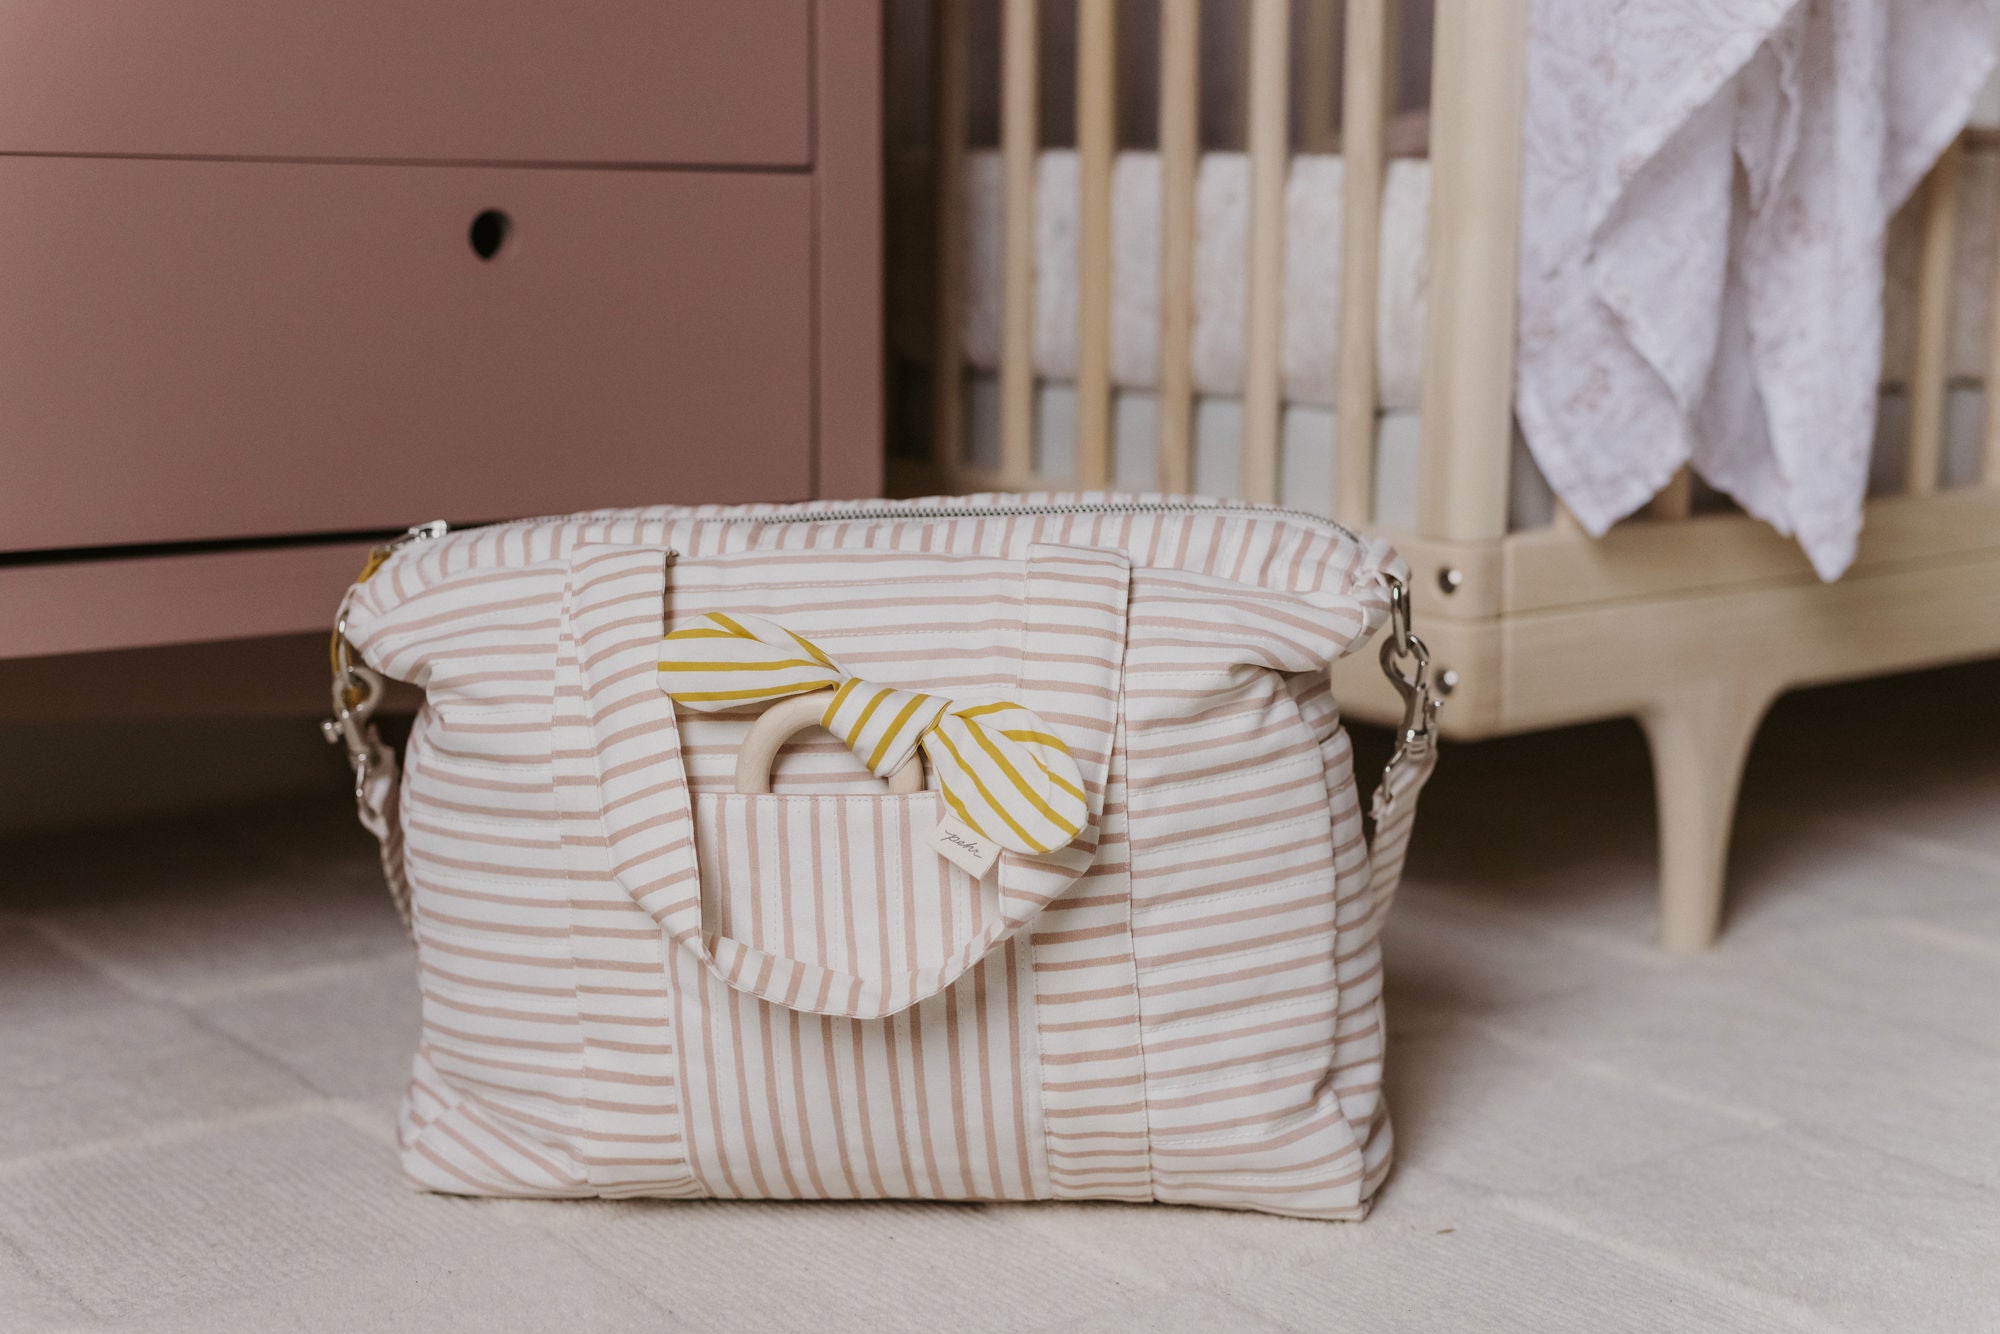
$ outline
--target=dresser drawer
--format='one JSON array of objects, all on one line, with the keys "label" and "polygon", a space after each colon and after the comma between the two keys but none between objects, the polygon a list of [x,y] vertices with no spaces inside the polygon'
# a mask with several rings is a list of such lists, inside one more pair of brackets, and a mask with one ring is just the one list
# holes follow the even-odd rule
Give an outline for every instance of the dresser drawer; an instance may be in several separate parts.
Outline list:
[{"label": "dresser drawer", "polygon": [[[811,489],[810,182],[802,175],[17,158],[0,161],[0,551],[398,527],[434,516],[473,520],[610,505],[807,497]],[[468,235],[482,210],[502,210],[512,223],[490,260],[476,254]]]},{"label": "dresser drawer", "polygon": [[146,154],[243,157],[797,165],[809,160],[809,0],[596,0],[585,6],[526,0],[0,0],[0,152]]}]

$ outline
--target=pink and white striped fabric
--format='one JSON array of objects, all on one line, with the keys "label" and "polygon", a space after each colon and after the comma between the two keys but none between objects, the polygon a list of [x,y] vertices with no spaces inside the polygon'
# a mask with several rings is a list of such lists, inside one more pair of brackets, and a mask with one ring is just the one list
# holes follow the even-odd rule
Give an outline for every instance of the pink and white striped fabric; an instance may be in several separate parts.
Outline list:
[{"label": "pink and white striped fabric", "polygon": [[[400,827],[423,974],[424,1033],[400,1128],[405,1169],[420,1186],[457,1193],[552,1196],[1161,1200],[1329,1218],[1358,1218],[1389,1168],[1378,933],[1397,879],[1423,763],[1398,771],[1399,796],[1369,842],[1326,668],[1384,622],[1394,555],[1326,523],[1270,509],[1156,497],[1007,496],[861,505],[630,510],[473,529],[403,548],[352,594],[347,633],[369,664],[426,690],[401,781]],[[1010,699],[1034,711],[1069,747],[1088,791],[1089,827],[1070,845],[1039,855],[1009,853],[977,880],[932,850],[938,792],[892,795],[832,736],[812,731],[782,752],[769,795],[733,791],[734,752],[755,715],[678,710],[656,681],[664,627],[716,611],[769,618],[875,683],[970,701]]]}]

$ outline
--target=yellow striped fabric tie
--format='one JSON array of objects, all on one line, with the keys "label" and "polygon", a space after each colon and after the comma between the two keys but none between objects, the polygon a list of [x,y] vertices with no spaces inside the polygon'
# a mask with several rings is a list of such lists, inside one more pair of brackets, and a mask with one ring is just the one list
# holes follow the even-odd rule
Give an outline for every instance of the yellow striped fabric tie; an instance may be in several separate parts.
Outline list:
[{"label": "yellow striped fabric tie", "polygon": [[951,812],[982,838],[1019,853],[1040,854],[1068,844],[1083,828],[1089,817],[1079,771],[1065,744],[1030,710],[1009,702],[959,706],[944,698],[879,685],[851,675],[809,640],[763,618],[712,613],[668,632],[658,664],[663,690],[679,704],[700,711],[723,711],[764,705],[783,697],[834,688],[821,722],[880,778],[893,773],[921,745]]}]

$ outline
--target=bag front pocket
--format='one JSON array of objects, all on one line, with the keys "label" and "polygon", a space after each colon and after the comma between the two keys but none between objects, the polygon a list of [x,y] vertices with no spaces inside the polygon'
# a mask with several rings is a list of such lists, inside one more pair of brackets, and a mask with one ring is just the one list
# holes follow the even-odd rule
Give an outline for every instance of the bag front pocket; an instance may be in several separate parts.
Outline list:
[{"label": "bag front pocket", "polygon": [[[804,1011],[828,1009],[829,996],[795,996],[774,1005],[718,980],[687,951],[671,950],[668,965],[681,1044],[689,1164],[712,1194],[766,1197],[1025,1199],[1048,1194],[1032,989],[1025,949],[1009,942],[985,956],[943,993],[885,1019],[855,1020]],[[819,976],[879,975],[940,967],[999,913],[994,875],[977,881],[928,846],[939,803],[934,791],[907,795],[697,795],[694,805],[704,916],[710,928],[769,956],[815,965]]]},{"label": "bag front pocket", "polygon": [[[704,920],[711,930],[765,953],[818,966],[826,975],[880,976],[940,967],[1000,913],[993,875],[977,880],[933,851],[929,841],[941,807],[935,791],[905,795],[844,795],[698,794],[693,801]],[[788,997],[821,1011],[834,997]]]},{"label": "bag front pocket", "polygon": [[[917,551],[853,552],[838,560],[760,551],[701,558],[700,566],[730,566],[726,590],[669,585],[666,551],[613,547],[574,551],[557,696],[565,725],[556,753],[557,790],[592,860],[663,932],[681,1129],[692,1187],[717,1196],[1032,1198],[1050,1194],[1028,924],[1094,864],[1118,709],[1130,565],[1121,552],[1030,544],[1023,559],[947,557]],[[1070,845],[1034,855],[1005,851],[985,881],[966,876],[927,845],[940,798],[699,792],[689,780],[687,739],[656,669],[664,612],[683,621],[726,593],[731,608],[757,615],[813,606],[818,581],[852,582],[858,564],[894,604],[893,620],[833,650],[897,687],[922,690],[924,665],[968,652],[942,628],[954,616],[988,636],[991,614],[959,604],[947,576],[970,574],[1020,590],[1002,601],[1022,609],[1001,659],[1014,680],[1002,693],[1051,724],[1077,762],[1090,819]],[[798,634],[825,633],[808,615],[782,612]]]},{"label": "bag front pocket", "polygon": [[[574,554],[560,683],[580,697],[582,728],[558,750],[557,783],[582,816],[597,816],[613,880],[658,923],[673,944],[696,955],[719,980],[769,1002],[842,1018],[885,1018],[938,995],[1026,925],[1092,865],[1117,712],[1129,570],[1123,554],[1036,544],[1011,570],[1022,591],[1017,680],[1007,695],[1059,730],[1088,790],[1086,826],[1068,845],[1033,854],[1004,851],[998,862],[994,911],[936,966],[852,972],[829,967],[722,932],[704,914],[702,863],[682,732],[672,699],[660,687],[654,653],[661,641],[643,633],[653,611],[671,601],[664,577],[669,553],[624,548]],[[896,553],[889,559],[913,566],[899,588],[904,617],[890,630],[901,658],[948,596],[926,591],[921,578],[941,563],[921,553]],[[751,559],[735,594],[756,606]],[[842,566],[822,561],[792,570],[793,578]],[[870,567],[877,580],[894,582],[879,558]]]}]

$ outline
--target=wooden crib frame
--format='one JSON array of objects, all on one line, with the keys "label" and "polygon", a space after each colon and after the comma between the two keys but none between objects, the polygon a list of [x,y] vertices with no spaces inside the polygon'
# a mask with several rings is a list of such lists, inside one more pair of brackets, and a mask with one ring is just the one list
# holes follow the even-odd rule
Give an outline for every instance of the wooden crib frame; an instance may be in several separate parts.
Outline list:
[{"label": "wooden crib frame", "polygon": [[[1741,513],[1694,514],[1685,475],[1632,520],[1593,540],[1562,512],[1543,530],[1508,531],[1526,0],[1436,0],[1430,123],[1432,186],[1417,527],[1391,534],[1415,572],[1424,630],[1449,692],[1444,732],[1469,739],[1611,717],[1636,716],[1652,747],[1660,830],[1661,936],[1671,950],[1701,950],[1717,933],[1733,807],[1751,740],[1771,700],[1790,687],[2000,654],[2000,394],[1987,397],[1981,474],[1974,484],[1942,490],[1951,264],[1963,145],[1953,146],[1925,183],[1907,476],[1902,493],[1870,501],[1857,560],[1841,582],[1821,584],[1794,543]],[[1034,466],[1033,299],[1038,0],[1003,0],[1001,134],[1006,190],[1000,466],[982,470],[964,462],[961,394],[933,393],[930,459],[890,469],[898,493],[1105,485],[1110,481],[1110,199],[1114,149],[1115,0],[1078,0],[1079,303],[1075,478],[1041,477]],[[1377,404],[1374,336],[1386,96],[1395,66],[1391,0],[1347,0],[1341,100],[1345,170],[1343,273],[1368,277],[1343,283],[1336,461],[1338,519],[1371,526]],[[1246,0],[1250,241],[1241,495],[1276,499],[1281,405],[1279,355],[1290,7],[1286,0]],[[1197,132],[1198,0],[1162,0],[1160,138],[1164,187],[1157,460],[1162,490],[1189,489],[1193,399],[1189,357]],[[935,75],[939,255],[962,249],[967,54],[961,6],[941,7]],[[933,369],[939,388],[960,384],[961,279],[950,262],[940,264]],[[1400,703],[1373,672],[1335,673],[1348,712],[1383,723],[1400,717]],[[2000,384],[2000,328],[1995,331],[1986,380]]]}]

